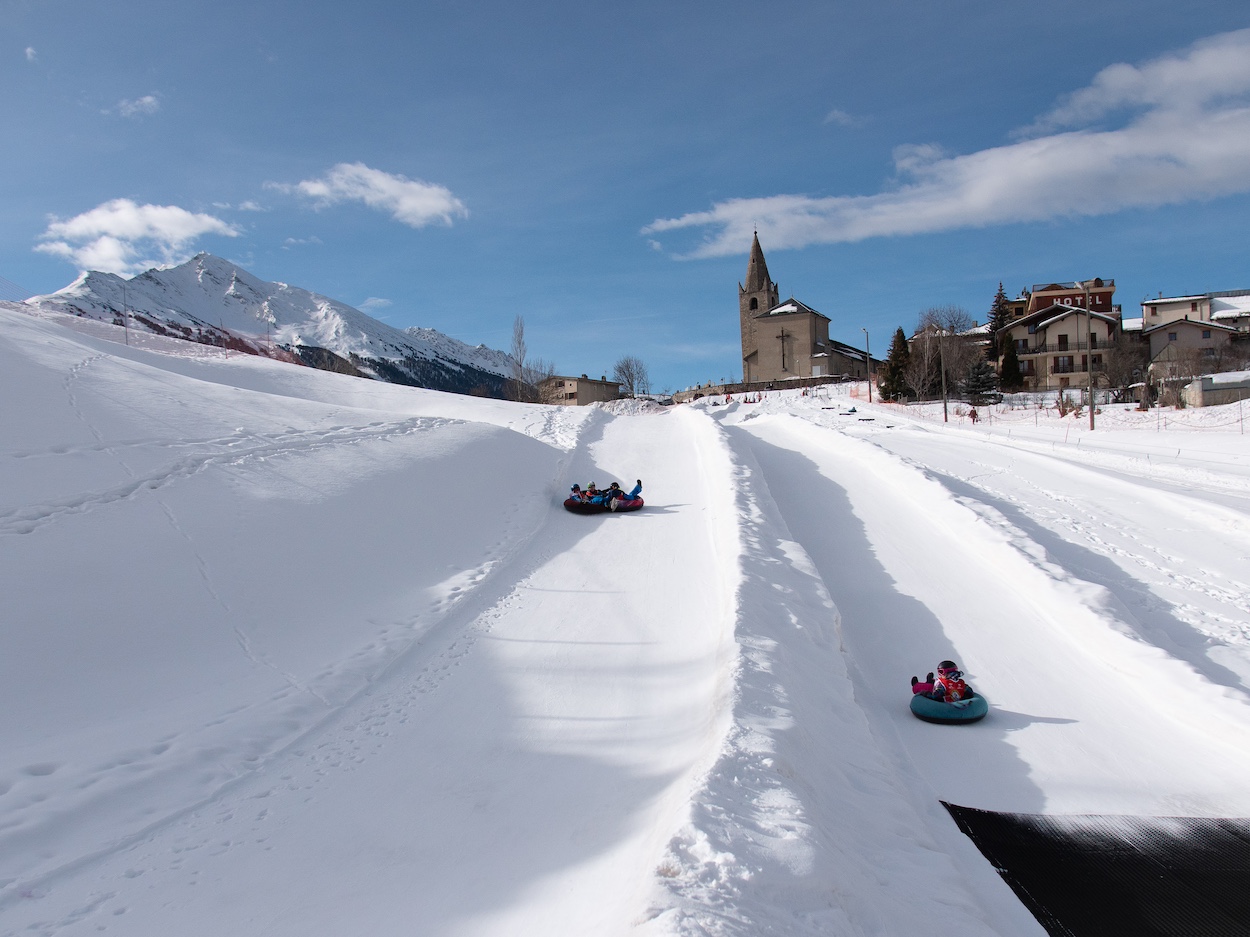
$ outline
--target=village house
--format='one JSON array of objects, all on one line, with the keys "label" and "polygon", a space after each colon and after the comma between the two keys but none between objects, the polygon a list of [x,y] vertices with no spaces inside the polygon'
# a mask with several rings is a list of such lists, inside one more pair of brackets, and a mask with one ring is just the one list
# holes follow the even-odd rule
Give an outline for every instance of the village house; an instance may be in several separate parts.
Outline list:
[{"label": "village house", "polygon": [[1226,365],[1232,339],[1239,333],[1234,326],[1216,322],[1181,318],[1155,325],[1143,324],[1142,337],[1149,347],[1149,372],[1150,382],[1155,383],[1194,376],[1205,371],[1217,371]]},{"label": "village house", "polygon": [[1163,297],[1161,293],[1158,298],[1144,300],[1141,304],[1144,329],[1184,319],[1202,322],[1210,322],[1232,327],[1235,331],[1250,334],[1250,290],[1233,290],[1172,297]]},{"label": "village house", "polygon": [[555,375],[545,379],[539,383],[539,389],[542,400],[547,403],[574,406],[584,406],[592,403],[620,399],[620,382],[610,381],[603,377],[597,380],[588,378],[585,373],[578,377]]}]

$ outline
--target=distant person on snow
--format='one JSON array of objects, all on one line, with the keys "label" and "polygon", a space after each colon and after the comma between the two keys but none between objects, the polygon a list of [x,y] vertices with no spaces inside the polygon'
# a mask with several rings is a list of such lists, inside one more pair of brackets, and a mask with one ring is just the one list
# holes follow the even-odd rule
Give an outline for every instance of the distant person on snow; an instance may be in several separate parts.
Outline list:
[{"label": "distant person on snow", "polygon": [[952,702],[969,699],[975,696],[974,692],[963,679],[963,675],[957,664],[950,660],[943,660],[938,664],[936,679],[933,672],[929,672],[924,682],[919,681],[914,675],[911,679],[913,694],[922,694],[931,699],[943,702]]}]

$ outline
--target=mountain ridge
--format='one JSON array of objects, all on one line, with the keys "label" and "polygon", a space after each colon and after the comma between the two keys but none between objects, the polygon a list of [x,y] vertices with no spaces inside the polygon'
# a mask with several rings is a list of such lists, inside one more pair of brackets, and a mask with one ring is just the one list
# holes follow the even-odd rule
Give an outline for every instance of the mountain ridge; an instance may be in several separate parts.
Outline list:
[{"label": "mountain ridge", "polygon": [[21,305],[122,324],[184,340],[224,346],[247,353],[298,360],[308,366],[391,382],[454,392],[500,397],[512,365],[509,354],[480,345],[471,346],[430,328],[396,329],[343,302],[278,281],[266,282],[229,261],[208,253],[201,253],[180,265],[152,269],[128,279],[111,273],[85,271],[70,284],[54,293],[31,297]]}]

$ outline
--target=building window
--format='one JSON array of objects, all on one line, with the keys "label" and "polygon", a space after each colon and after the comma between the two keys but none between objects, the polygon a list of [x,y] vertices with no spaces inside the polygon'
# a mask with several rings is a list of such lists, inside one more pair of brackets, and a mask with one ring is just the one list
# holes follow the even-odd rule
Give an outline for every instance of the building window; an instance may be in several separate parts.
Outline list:
[{"label": "building window", "polygon": [[751,298],[749,306],[750,310],[758,310],[758,298]]},{"label": "building window", "polygon": [[1210,347],[1202,349],[1203,356],[1209,358],[1214,358],[1216,353],[1215,349]]},{"label": "building window", "polygon": [[1202,335],[1202,339],[1211,339],[1211,330],[1203,330]]},{"label": "building window", "polygon": [[1028,339],[1018,339],[1015,341],[1017,353],[1028,353]]},{"label": "building window", "polygon": [[1069,355],[1064,356],[1059,356],[1054,359],[1055,363],[1054,369],[1055,373],[1074,373],[1074,357]]},{"label": "building window", "polygon": [[1198,305],[1196,301],[1192,301],[1194,302],[1191,302],[1191,312],[1196,312],[1198,307]]},{"label": "building window", "polygon": [[1059,335],[1057,339],[1058,343],[1058,347],[1060,350],[1064,350],[1068,349],[1068,337],[1065,333],[1064,335]]},{"label": "building window", "polygon": [[1178,332],[1168,332],[1168,341],[1176,341],[1178,337]]},{"label": "building window", "polygon": [[1153,317],[1158,316],[1157,307],[1151,306],[1149,309],[1149,315]]}]

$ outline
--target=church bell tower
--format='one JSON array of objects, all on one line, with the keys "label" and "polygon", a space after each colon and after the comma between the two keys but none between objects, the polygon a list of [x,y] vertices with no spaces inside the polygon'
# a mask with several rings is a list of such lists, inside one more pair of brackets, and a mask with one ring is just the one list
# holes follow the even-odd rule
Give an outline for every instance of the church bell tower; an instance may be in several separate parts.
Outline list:
[{"label": "church bell tower", "polygon": [[743,367],[743,379],[746,383],[752,380],[752,364],[758,360],[757,322],[756,317],[779,304],[778,285],[770,280],[764,256],[756,233],[753,238],[747,269],[745,285],[739,284],[740,321]]}]

